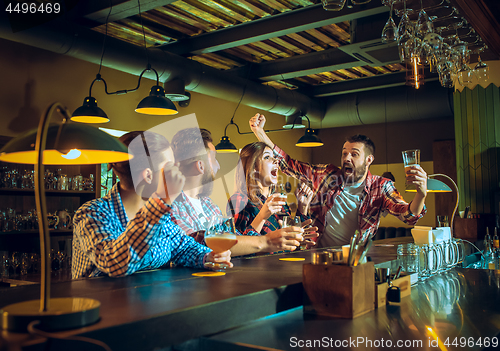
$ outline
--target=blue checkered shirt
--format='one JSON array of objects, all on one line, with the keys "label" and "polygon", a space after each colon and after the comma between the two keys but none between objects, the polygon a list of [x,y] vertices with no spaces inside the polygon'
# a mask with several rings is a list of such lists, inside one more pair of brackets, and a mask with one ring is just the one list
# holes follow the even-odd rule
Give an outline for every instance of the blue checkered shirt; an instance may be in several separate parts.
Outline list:
[{"label": "blue checkered shirt", "polygon": [[72,275],[73,279],[100,275],[119,276],[128,275],[141,270],[158,268],[171,261],[176,264],[193,267],[203,267],[205,255],[212,250],[197,243],[190,237],[185,235],[182,231],[172,220],[169,207],[160,199],[151,197],[130,221],[127,216],[116,184],[106,196],[88,202],[81,206],[76,213],[74,218]]}]

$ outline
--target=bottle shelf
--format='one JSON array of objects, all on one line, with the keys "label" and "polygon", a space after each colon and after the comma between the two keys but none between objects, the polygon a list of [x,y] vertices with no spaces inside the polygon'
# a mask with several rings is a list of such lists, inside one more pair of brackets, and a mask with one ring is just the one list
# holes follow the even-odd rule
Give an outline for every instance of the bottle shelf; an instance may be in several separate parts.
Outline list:
[{"label": "bottle shelf", "polygon": [[[47,190],[46,188],[45,193],[46,196],[84,196],[95,195],[95,191],[91,190],[81,190],[83,191],[75,190]],[[0,195],[34,195],[34,189],[30,189],[8,188],[0,188]]]},{"label": "bottle shelf", "polygon": [[[0,235],[34,235],[38,235],[39,234],[39,230],[22,230],[20,231],[0,231]],[[51,236],[59,236],[71,234],[73,233],[73,229],[68,229],[60,230],[58,229],[54,230],[50,230],[49,228],[49,232]]]}]

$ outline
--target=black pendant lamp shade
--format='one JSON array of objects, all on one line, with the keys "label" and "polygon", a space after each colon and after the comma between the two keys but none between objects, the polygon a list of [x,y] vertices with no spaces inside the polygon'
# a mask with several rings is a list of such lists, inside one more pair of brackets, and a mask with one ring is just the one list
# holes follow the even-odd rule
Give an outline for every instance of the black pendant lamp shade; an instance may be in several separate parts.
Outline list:
[{"label": "black pendant lamp shade", "polygon": [[297,141],[296,146],[301,147],[316,147],[323,146],[324,144],[319,137],[315,134],[315,130],[311,129],[312,128],[307,128],[304,135]]},{"label": "black pendant lamp shade", "polygon": [[317,147],[325,145],[317,135],[315,130],[310,128],[310,122],[309,118],[305,115],[304,116],[308,122],[308,127],[305,132],[304,136],[303,136],[297,141],[296,146],[301,147]]},{"label": "black pendant lamp shade", "polygon": [[75,110],[72,115],[71,120],[76,122],[87,123],[106,123],[110,121],[106,114],[102,109],[97,106],[97,101],[93,96],[89,96],[84,99],[83,105]]},{"label": "black pendant lamp shade", "polygon": [[231,143],[229,137],[225,136],[224,135],[221,139],[220,143],[215,146],[215,150],[216,149],[218,153],[236,153],[239,151],[238,150],[235,145]]},{"label": "black pendant lamp shade", "polygon": [[[62,124],[51,124],[48,128],[46,146],[43,152],[43,164],[48,165],[75,165],[117,162],[127,161],[129,157],[127,147],[117,139],[94,127],[83,123],[76,123],[69,122]],[[13,163],[34,164],[37,162],[37,153],[35,149],[35,145],[37,129],[25,133],[7,143],[0,154],[0,161]]]},{"label": "black pendant lamp shade", "polygon": [[163,87],[156,85],[151,88],[150,95],[143,99],[138,105],[135,111],[139,113],[153,115],[173,115],[178,113],[177,109],[172,101],[165,97],[165,93]]}]

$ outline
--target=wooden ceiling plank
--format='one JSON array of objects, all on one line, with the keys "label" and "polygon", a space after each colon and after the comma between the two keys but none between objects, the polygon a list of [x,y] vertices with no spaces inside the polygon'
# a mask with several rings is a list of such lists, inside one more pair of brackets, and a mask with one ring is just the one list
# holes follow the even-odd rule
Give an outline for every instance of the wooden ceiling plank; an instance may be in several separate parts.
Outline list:
[{"label": "wooden ceiling plank", "polygon": [[256,46],[253,44],[249,44],[239,48],[242,50],[244,50],[250,53],[259,59],[268,61],[276,59],[280,57],[273,54],[273,53]]},{"label": "wooden ceiling plank", "polygon": [[232,48],[222,51],[218,52],[221,53],[226,53],[230,55],[238,58],[242,60],[241,65],[247,64],[249,62],[254,62],[255,56],[254,56],[247,52],[242,50],[239,49],[241,48]]},{"label": "wooden ceiling plank", "polygon": [[299,55],[307,53],[311,51],[307,48],[307,51],[303,49],[303,46],[297,46],[284,39],[280,38],[274,38],[269,40],[279,45],[289,51]]},{"label": "wooden ceiling plank", "polygon": [[344,43],[344,44],[348,44],[350,41],[350,34],[343,29],[338,26],[334,24],[330,25],[321,27],[322,30],[328,32],[340,41]]},{"label": "wooden ceiling plank", "polygon": [[[189,25],[184,22],[180,22],[174,18],[170,17],[162,16],[160,13],[157,12],[153,13],[147,13],[142,16],[142,21],[145,27],[147,27],[151,30],[163,35],[167,35],[177,40],[196,34],[200,30],[197,28]],[[140,20],[134,17],[133,18],[137,23],[140,26]]]},{"label": "wooden ceiling plank", "polygon": [[261,8],[261,6],[256,6],[253,2],[249,1],[241,0],[231,0],[231,2],[256,16],[258,18],[264,17],[269,15],[273,12],[266,11]]},{"label": "wooden ceiling plank", "polygon": [[264,2],[257,0],[239,0],[242,2],[248,5],[259,9],[264,14],[259,17],[261,17],[268,16],[276,13],[276,10],[271,7]]},{"label": "wooden ceiling plank", "polygon": [[[286,46],[280,44],[280,43],[273,40],[266,40],[261,42],[272,48],[278,52],[279,52],[283,53],[282,57],[290,57],[296,55],[297,53],[293,50],[288,49]],[[282,41],[280,41],[284,44],[288,44],[286,42]]]},{"label": "wooden ceiling plank", "polygon": [[232,1],[218,0],[210,0],[206,1],[202,0],[197,0],[203,2],[208,6],[214,8],[214,10],[224,14],[233,18],[242,23],[260,18],[252,13],[236,5]]},{"label": "wooden ceiling plank", "polygon": [[323,50],[323,48],[317,45],[312,41],[308,38],[298,33],[294,33],[287,35],[291,38],[305,46],[315,51],[319,51]]},{"label": "wooden ceiling plank", "polygon": [[290,36],[281,36],[283,37],[278,37],[279,39],[284,41],[297,48],[297,49],[306,53],[309,53],[313,51],[310,47],[301,43]]},{"label": "wooden ceiling plank", "polygon": [[335,48],[340,46],[338,42],[336,40],[329,36],[323,33],[317,29],[312,29],[305,32],[307,32],[307,33],[315,38],[319,41],[322,42],[328,46],[324,47],[333,47]]},{"label": "wooden ceiling plank", "polygon": [[361,73],[362,75],[367,76],[373,76],[376,74],[363,67],[359,66],[361,67],[353,67],[352,70],[355,70]]},{"label": "wooden ceiling plank", "polygon": [[203,19],[195,16],[190,13],[183,10],[177,7],[173,6],[166,7],[162,7],[154,10],[158,12],[167,17],[171,17],[179,22],[184,23],[197,28],[205,32],[215,30],[220,27],[215,25],[210,22]]},{"label": "wooden ceiling plank", "polygon": [[182,1],[178,1],[173,4],[172,5],[177,7],[185,11],[190,13],[196,17],[200,18],[215,25],[219,28],[224,28],[233,25],[237,24],[239,22],[229,17],[217,12],[210,8],[196,1],[190,0],[184,0]]}]

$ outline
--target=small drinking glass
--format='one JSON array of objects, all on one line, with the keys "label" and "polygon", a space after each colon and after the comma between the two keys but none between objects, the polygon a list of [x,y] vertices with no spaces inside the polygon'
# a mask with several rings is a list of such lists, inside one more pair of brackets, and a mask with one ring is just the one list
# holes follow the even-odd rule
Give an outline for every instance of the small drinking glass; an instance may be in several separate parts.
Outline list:
[{"label": "small drinking glass", "polygon": [[438,215],[437,218],[437,223],[438,221],[437,227],[449,227],[449,221],[448,216],[444,215]]},{"label": "small drinking glass", "polygon": [[13,276],[16,276],[17,274],[17,268],[20,266],[21,262],[21,256],[19,252],[14,252],[11,254],[11,258],[10,260],[11,266],[13,269]]},{"label": "small drinking glass", "polygon": [[[229,216],[214,216],[211,220],[208,228],[205,233],[205,242],[208,247],[212,249],[214,253],[221,253],[232,248],[237,242],[233,217]],[[223,263],[206,262],[204,267],[217,271],[224,271],[229,267],[227,264]]]},{"label": "small drinking glass", "polygon": [[[279,196],[280,200],[286,202],[287,200],[287,195],[283,184],[279,183],[278,184],[271,186],[271,189],[270,193],[271,195],[275,194],[279,194]],[[287,214],[283,211],[283,207],[282,210],[276,213],[278,215],[283,215]]]},{"label": "small drinking glass", "polygon": [[37,253],[30,253],[29,256],[30,261],[33,273],[40,273],[41,269],[40,264],[40,255]]},{"label": "small drinking glass", "polygon": [[[291,227],[301,227],[302,225],[301,221],[299,216],[293,216],[295,217],[289,216],[284,216],[282,220],[282,228]],[[300,243],[299,249],[302,250],[306,249],[306,243],[303,239]]]}]

